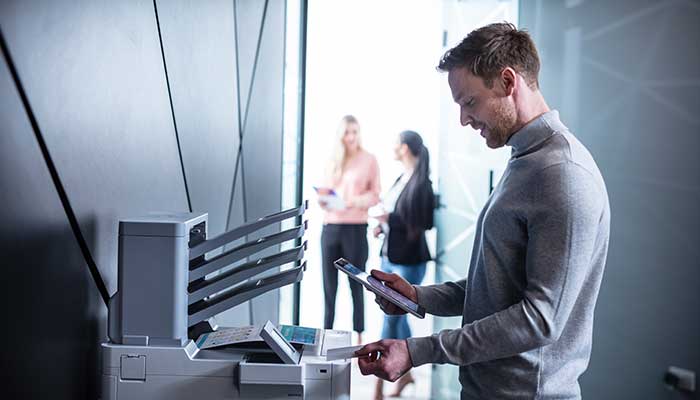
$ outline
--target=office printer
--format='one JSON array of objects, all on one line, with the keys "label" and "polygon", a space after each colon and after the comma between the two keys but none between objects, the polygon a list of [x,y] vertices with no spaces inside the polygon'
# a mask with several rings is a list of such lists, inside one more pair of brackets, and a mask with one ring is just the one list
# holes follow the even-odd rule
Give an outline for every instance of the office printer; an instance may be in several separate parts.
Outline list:
[{"label": "office printer", "polygon": [[[121,220],[119,224],[118,269],[118,290],[109,301],[109,342],[103,344],[102,400],[176,399],[350,399],[350,364],[347,360],[325,361],[326,349],[350,345],[350,332],[316,329],[309,344],[293,345],[270,320],[257,328],[261,341],[251,348],[230,345],[206,347],[204,338],[226,332],[213,324],[213,316],[269,291],[298,282],[302,279],[306,264],[303,260],[306,243],[303,238],[307,223],[302,219],[308,204],[264,217],[212,238],[207,237],[207,213],[165,213]],[[284,220],[292,222],[295,227],[253,239],[249,239],[276,227]],[[263,250],[276,249],[284,243],[292,248],[262,257],[255,255]],[[293,266],[279,271],[278,266]]]}]

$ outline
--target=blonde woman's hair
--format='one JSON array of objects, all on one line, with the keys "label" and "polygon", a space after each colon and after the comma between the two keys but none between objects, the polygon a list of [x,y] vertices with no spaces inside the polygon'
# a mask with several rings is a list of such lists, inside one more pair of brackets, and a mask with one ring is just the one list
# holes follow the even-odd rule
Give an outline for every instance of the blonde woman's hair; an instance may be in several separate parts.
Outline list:
[{"label": "blonde woman's hair", "polygon": [[361,143],[361,132],[358,120],[352,115],[346,115],[341,120],[337,127],[336,136],[334,144],[333,158],[331,160],[331,177],[333,182],[337,182],[343,174],[346,162],[347,162],[347,154],[343,139],[348,126],[354,124],[358,126],[357,142],[360,149],[362,148]]}]

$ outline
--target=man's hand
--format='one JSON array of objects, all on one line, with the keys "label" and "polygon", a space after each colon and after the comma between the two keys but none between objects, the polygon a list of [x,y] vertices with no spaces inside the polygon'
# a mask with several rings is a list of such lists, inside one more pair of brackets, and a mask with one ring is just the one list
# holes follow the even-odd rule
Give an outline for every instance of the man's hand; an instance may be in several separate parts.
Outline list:
[{"label": "man's hand", "polygon": [[363,375],[367,375],[372,374],[382,379],[394,382],[407,372],[412,368],[412,364],[406,340],[384,339],[383,340],[368,344],[354,353],[359,357],[358,362],[360,370]]},{"label": "man's hand", "polygon": [[373,235],[376,239],[377,238],[383,233],[381,226],[375,226],[373,230]]},{"label": "man's hand", "polygon": [[[418,304],[416,291],[414,287],[407,281],[397,274],[391,273],[386,273],[379,270],[372,270],[371,275],[382,282],[388,287],[393,289]],[[385,299],[378,296],[376,296],[375,301],[386,314],[393,315],[400,315],[405,314],[407,312]]]}]

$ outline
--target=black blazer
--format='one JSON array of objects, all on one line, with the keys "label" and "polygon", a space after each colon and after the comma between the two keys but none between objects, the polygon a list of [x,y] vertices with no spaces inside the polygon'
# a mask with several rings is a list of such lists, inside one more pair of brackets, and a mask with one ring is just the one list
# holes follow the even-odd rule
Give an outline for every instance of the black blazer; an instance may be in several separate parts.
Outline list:
[{"label": "black blazer", "polygon": [[[394,211],[388,215],[389,234],[385,238],[385,242],[382,247],[383,255],[387,256],[390,262],[397,264],[412,265],[428,261],[431,257],[425,237],[425,231],[433,227],[433,213],[435,206],[435,199],[431,182],[427,181],[422,183],[422,187],[417,192],[421,199],[409,199],[405,188],[398,197]],[[412,201],[425,207],[424,213],[428,218],[423,221],[409,221],[405,211],[407,207]]]}]

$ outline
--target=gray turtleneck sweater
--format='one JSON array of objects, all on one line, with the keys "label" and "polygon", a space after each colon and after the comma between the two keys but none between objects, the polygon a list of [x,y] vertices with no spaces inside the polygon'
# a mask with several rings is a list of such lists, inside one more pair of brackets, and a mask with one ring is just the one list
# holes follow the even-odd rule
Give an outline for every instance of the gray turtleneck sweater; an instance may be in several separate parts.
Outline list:
[{"label": "gray turtleneck sweater", "polygon": [[418,301],[430,313],[440,316],[462,316],[462,328],[442,331],[431,336],[407,339],[413,366],[431,363],[460,365],[461,399],[577,399],[581,397],[578,378],[586,370],[591,353],[594,310],[604,269],[608,245],[610,212],[606,187],[595,162],[587,150],[560,121],[557,111],[550,111],[535,119],[511,136],[507,144],[512,147],[512,155],[503,176],[479,215],[468,276],[463,280],[428,286],[416,286]]}]

